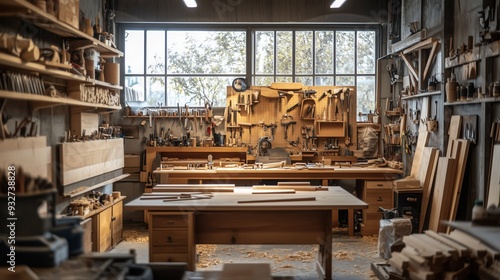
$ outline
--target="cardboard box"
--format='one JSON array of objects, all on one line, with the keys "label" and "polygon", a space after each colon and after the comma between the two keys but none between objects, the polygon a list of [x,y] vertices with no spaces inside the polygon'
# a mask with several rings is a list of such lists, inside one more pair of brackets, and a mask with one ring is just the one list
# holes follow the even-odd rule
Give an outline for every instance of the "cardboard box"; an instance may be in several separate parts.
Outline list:
[{"label": "cardboard box", "polygon": [[419,180],[414,179],[408,180],[410,179],[401,179],[393,181],[393,185],[394,189],[421,189],[420,182]]},{"label": "cardboard box", "polygon": [[59,0],[58,3],[58,8],[57,17],[59,20],[64,22],[76,28],[77,29],[79,29],[79,0]]}]

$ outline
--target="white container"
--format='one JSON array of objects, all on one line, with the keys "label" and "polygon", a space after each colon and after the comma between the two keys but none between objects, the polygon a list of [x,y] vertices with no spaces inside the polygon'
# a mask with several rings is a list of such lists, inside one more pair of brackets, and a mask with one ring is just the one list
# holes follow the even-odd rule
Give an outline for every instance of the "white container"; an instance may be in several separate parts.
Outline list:
[{"label": "white container", "polygon": [[487,217],[487,213],[486,210],[483,205],[483,201],[481,200],[477,200],[476,199],[475,204],[472,210],[472,221],[474,221],[486,218]]}]

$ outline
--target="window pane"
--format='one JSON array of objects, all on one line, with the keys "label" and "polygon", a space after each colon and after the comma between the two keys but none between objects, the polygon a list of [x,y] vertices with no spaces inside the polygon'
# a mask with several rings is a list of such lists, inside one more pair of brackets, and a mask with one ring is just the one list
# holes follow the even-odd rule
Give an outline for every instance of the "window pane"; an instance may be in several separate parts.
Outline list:
[{"label": "window pane", "polygon": [[316,31],[315,42],[315,62],[316,60],[315,69],[315,74],[333,74],[333,58],[334,40],[333,31]]},{"label": "window pane", "polygon": [[309,76],[305,77],[304,76],[300,76],[295,78],[295,82],[298,82],[303,84],[304,85],[310,86],[313,85],[313,77]]},{"label": "window pane", "polygon": [[168,73],[183,74],[236,74],[241,75],[245,73],[246,69],[246,32],[207,31],[167,31],[167,55]]},{"label": "window pane", "polygon": [[192,76],[190,77],[169,77],[167,87],[167,106],[177,106],[177,104],[184,104],[189,103],[189,107],[200,106],[204,106],[205,102],[212,103],[212,106],[217,107],[225,107],[226,99],[227,86],[230,86],[235,77],[200,77]]},{"label": "window pane", "polygon": [[273,81],[274,83],[274,77],[270,76],[258,76],[254,78],[256,79],[255,80],[254,85],[259,86],[269,86]]},{"label": "window pane", "polygon": [[134,101],[138,102],[142,102],[145,101],[144,94],[144,77],[140,76],[126,76],[125,79],[125,86],[124,90],[125,94],[125,100],[130,102]]},{"label": "window pane", "polygon": [[276,71],[277,74],[292,74],[292,47],[293,39],[291,31],[277,31],[276,34],[276,43],[277,55],[276,62],[277,60]]},{"label": "window pane", "polygon": [[144,31],[140,30],[125,30],[125,49],[124,53],[126,73],[137,74],[144,74]]},{"label": "window pane", "polygon": [[277,76],[276,78],[276,82],[293,82],[292,77],[290,76]]},{"label": "window pane", "polygon": [[315,79],[315,85],[319,86],[330,85],[334,85],[334,81],[333,77],[329,76],[316,76]]},{"label": "window pane", "polygon": [[295,49],[296,54],[295,59],[295,70],[296,74],[313,74],[313,31],[297,31],[295,38],[296,42]]},{"label": "window pane", "polygon": [[355,63],[354,60],[355,56],[354,35],[355,33],[351,31],[337,31],[336,34],[336,40],[335,38],[336,44],[336,74],[355,74],[354,67]]},{"label": "window pane", "polygon": [[146,88],[147,92],[146,101],[149,107],[150,106],[156,106],[160,105],[165,106],[165,78],[163,77],[147,77],[146,82],[147,80],[147,86]]},{"label": "window pane", "polygon": [[376,101],[375,100],[375,76],[357,76],[357,111],[364,113],[375,112]]},{"label": "window pane", "polygon": [[147,52],[147,74],[165,74],[165,31],[146,31],[147,39],[147,46],[146,44]]},{"label": "window pane", "polygon": [[257,31],[255,34],[255,74],[274,74],[274,31]]},{"label": "window pane", "polygon": [[354,76],[336,76],[335,79],[335,85],[340,86],[353,86],[355,85],[355,81]]},{"label": "window pane", "polygon": [[375,74],[375,31],[361,31],[357,33],[357,74]]}]

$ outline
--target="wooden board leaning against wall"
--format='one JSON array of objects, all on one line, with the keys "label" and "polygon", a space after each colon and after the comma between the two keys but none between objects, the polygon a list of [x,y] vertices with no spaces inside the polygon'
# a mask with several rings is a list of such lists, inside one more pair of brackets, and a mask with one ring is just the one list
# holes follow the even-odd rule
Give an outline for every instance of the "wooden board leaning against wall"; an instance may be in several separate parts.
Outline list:
[{"label": "wooden board leaning against wall", "polygon": [[244,92],[237,92],[231,87],[227,87],[227,97],[224,123],[226,134],[226,143],[230,146],[248,145],[256,148],[260,137],[269,137],[273,148],[286,147],[287,151],[293,155],[302,154],[303,157],[316,152],[318,156],[342,156],[351,155],[357,148],[356,97],[356,87],[328,86],[304,86],[300,89],[292,90],[277,90],[272,87],[254,86]]}]

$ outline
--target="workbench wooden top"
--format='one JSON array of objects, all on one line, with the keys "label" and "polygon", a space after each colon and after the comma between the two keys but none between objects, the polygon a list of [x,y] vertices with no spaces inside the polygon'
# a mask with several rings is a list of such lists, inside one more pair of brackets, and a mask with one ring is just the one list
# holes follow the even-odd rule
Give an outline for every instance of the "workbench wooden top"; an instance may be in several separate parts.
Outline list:
[{"label": "workbench wooden top", "polygon": [[[173,201],[164,202],[163,199],[151,200],[152,199],[144,200],[138,198],[126,204],[125,207],[141,210],[149,210],[190,211],[194,210],[215,211],[221,211],[225,210],[236,211],[271,210],[321,210],[344,209],[363,209],[369,206],[364,202],[340,187],[328,187],[328,191],[316,191],[306,192],[299,191],[294,194],[252,194],[252,188],[248,187],[235,188],[235,193],[213,193],[213,197],[208,199],[200,199]],[[314,198],[314,200],[298,201],[278,201],[268,202],[238,203],[239,201],[258,200],[293,199],[297,198]]]},{"label": "workbench wooden top", "polygon": [[199,179],[213,179],[217,176],[224,176],[233,179],[358,179],[381,180],[392,180],[404,171],[390,168],[356,167],[323,167],[306,168],[300,169],[293,167],[258,169],[250,169],[238,167],[234,168],[218,167],[213,169],[186,169],[182,170],[176,169],[158,169],[152,172],[155,174],[167,174],[176,178]]}]

